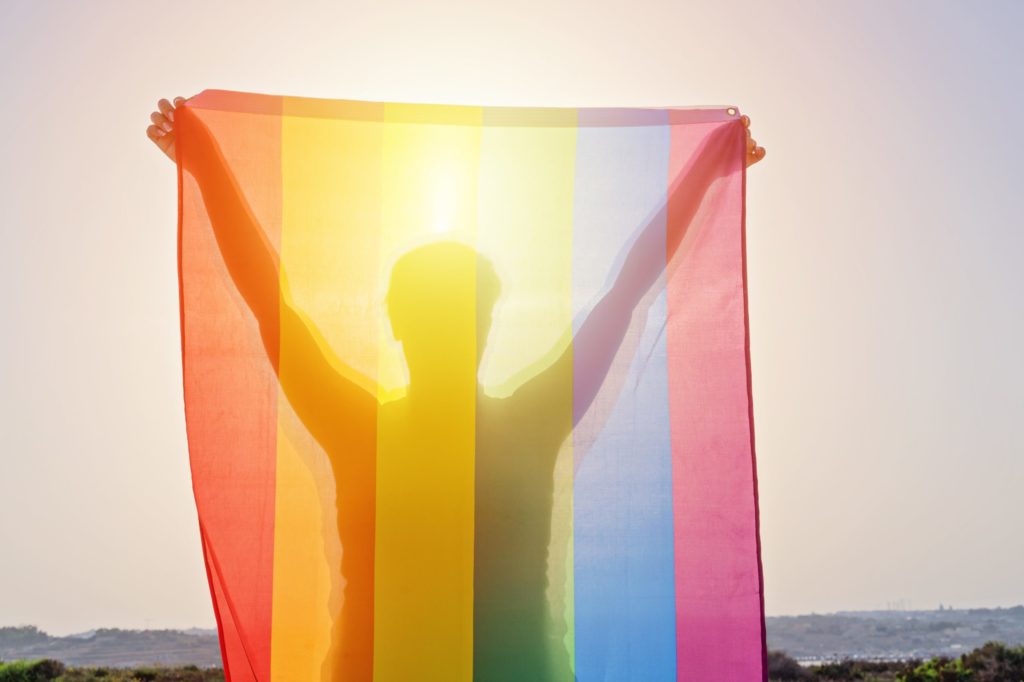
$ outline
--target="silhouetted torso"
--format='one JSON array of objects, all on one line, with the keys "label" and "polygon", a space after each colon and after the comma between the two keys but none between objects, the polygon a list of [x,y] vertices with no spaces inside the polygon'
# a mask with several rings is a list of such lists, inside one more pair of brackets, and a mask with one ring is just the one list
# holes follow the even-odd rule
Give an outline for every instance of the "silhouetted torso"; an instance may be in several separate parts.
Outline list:
[{"label": "silhouetted torso", "polygon": [[571,400],[555,406],[549,403],[531,405],[514,397],[502,400],[483,396],[478,402],[477,422],[474,605],[474,679],[496,681],[567,679],[569,660],[563,640],[567,627],[561,614],[551,614],[548,596],[548,564],[554,492],[554,467],[559,450],[572,425]]},{"label": "silhouetted torso", "polygon": [[[566,626],[562,614],[552,614],[548,598],[548,562],[554,492],[554,467],[558,453],[571,428],[571,402],[530,401],[528,395],[499,399],[481,394],[477,399],[474,423],[475,451],[473,613],[473,647],[474,679],[486,682],[566,680],[570,664],[564,641]],[[362,548],[362,552],[343,552],[342,571],[346,582],[343,608],[331,660],[324,663],[335,671],[334,679],[352,679],[359,668],[365,674],[367,648],[372,648],[373,608],[373,558],[366,550],[374,544],[356,535],[374,531],[376,501],[371,491],[387,494],[392,508],[401,500],[406,510],[401,522],[412,543],[416,541],[418,525],[436,524],[437,518],[424,518],[425,507],[443,505],[446,490],[431,490],[426,478],[439,459],[450,455],[443,442],[422,437],[432,430],[428,425],[417,426],[417,416],[410,413],[407,399],[381,404],[377,435],[386,441],[375,456],[400,458],[403,466],[398,474],[386,463],[364,456],[365,465],[351,461],[351,452],[329,453],[335,473],[338,505],[338,530],[343,547]],[[376,467],[391,468],[384,491],[376,487]],[[415,452],[394,452],[396,445],[407,444]],[[441,547],[422,547],[421,552],[446,551]]]}]

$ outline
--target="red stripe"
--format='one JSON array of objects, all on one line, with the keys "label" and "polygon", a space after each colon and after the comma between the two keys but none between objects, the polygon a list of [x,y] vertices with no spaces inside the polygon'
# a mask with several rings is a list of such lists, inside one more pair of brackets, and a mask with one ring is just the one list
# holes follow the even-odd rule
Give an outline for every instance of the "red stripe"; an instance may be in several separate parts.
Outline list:
[{"label": "red stripe", "polygon": [[[179,128],[176,150],[179,161],[179,289],[185,412],[194,492],[201,525],[204,552],[228,680],[270,680],[271,642],[278,384],[261,344],[257,324],[230,282],[194,178],[180,170],[188,150],[187,133]],[[213,131],[241,186],[260,188],[248,200],[272,242],[277,243],[281,223],[280,118],[197,109],[196,115]]]}]

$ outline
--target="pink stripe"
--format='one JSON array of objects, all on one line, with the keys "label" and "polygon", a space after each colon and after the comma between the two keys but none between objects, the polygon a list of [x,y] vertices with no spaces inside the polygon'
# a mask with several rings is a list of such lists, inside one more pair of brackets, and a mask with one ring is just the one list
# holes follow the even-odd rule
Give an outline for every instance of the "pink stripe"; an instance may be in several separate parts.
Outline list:
[{"label": "pink stripe", "polygon": [[[761,593],[749,394],[743,247],[743,209],[744,137],[739,121],[719,124],[736,127],[736,133],[726,137],[727,151],[721,177],[712,185],[669,269],[667,327],[675,531],[677,645],[677,679],[684,681],[748,682],[765,678]],[[720,125],[672,126],[670,179],[683,171],[709,133]],[[686,213],[680,191],[668,203],[669,230],[680,229]]]}]

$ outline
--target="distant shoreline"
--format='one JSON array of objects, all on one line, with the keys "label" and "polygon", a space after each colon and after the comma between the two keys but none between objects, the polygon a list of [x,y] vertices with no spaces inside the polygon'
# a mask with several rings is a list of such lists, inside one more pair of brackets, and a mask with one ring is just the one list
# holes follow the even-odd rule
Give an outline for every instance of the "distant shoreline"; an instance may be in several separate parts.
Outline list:
[{"label": "distant shoreline", "polygon": [[[844,660],[895,661],[945,656],[955,657],[977,648],[990,641],[999,641],[1011,646],[1024,645],[1024,605],[1004,608],[868,611],[846,611],[830,613],[766,617],[769,649],[782,651],[803,664]],[[0,627],[0,660],[51,658],[75,666],[99,666],[126,667],[152,665],[213,667],[221,664],[216,630],[207,628],[140,630],[104,628],[63,636],[53,636],[33,626]]]}]

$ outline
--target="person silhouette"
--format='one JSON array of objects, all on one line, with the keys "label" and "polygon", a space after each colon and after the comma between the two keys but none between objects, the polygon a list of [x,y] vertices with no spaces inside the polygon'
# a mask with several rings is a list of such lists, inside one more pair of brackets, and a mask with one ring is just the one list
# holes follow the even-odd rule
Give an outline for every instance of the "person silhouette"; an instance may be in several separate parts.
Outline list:
[{"label": "person silhouette", "polygon": [[[336,485],[337,532],[344,549],[340,568],[345,583],[343,604],[334,623],[331,648],[324,663],[323,678],[337,680],[373,679],[374,559],[378,494],[422,496],[413,488],[428,485],[437,460],[468,447],[474,456],[473,561],[473,679],[488,682],[571,679],[569,653],[562,644],[567,625],[551,614],[546,598],[555,463],[560,449],[601,389],[636,309],[673,257],[712,182],[733,168],[735,154],[745,135],[747,166],[763,159],[766,151],[751,138],[748,116],[714,131],[668,191],[673,204],[672,220],[667,222],[668,199],[638,232],[609,291],[592,307],[569,346],[549,354],[554,360],[505,397],[488,396],[476,378],[502,285],[490,261],[467,245],[449,241],[432,242],[403,253],[391,270],[385,303],[392,330],[405,356],[409,379],[405,397],[382,403],[355,371],[332,353],[315,328],[292,303],[284,278],[279,276],[279,258],[253,214],[212,134],[181,98],[159,101],[146,134],[175,162],[178,133],[190,140],[183,167],[198,183],[222,257],[234,283],[258,323],[265,352],[295,413],[329,458]],[[397,498],[387,503],[409,506],[400,535],[414,557],[454,550],[439,545],[423,546],[415,505]],[[404,624],[411,643],[423,622],[414,617]],[[288,341],[287,357],[280,355],[282,338]],[[400,617],[390,626],[402,629]],[[438,600],[460,596],[439,594]]]}]

